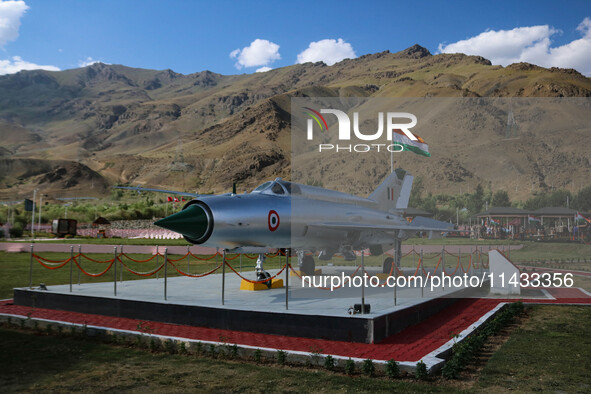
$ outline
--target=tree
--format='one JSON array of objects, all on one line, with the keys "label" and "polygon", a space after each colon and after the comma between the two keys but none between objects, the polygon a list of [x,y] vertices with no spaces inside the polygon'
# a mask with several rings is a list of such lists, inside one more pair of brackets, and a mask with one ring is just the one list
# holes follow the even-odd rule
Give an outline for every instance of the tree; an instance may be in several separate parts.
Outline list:
[{"label": "tree", "polygon": [[474,193],[469,196],[467,204],[467,207],[472,214],[478,213],[481,211],[484,204],[484,190],[481,184],[478,184]]},{"label": "tree", "polygon": [[576,195],[573,202],[573,207],[579,210],[584,211],[591,211],[591,186],[587,186],[580,190]]},{"label": "tree", "polygon": [[508,207],[511,205],[509,197],[507,192],[503,190],[500,190],[495,193],[494,194],[492,200],[492,205],[496,207]]}]

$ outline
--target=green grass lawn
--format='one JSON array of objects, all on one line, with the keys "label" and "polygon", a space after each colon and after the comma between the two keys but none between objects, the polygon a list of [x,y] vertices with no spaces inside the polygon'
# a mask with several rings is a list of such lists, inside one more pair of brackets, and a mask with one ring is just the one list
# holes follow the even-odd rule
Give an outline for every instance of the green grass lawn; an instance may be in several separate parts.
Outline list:
[{"label": "green grass lawn", "polygon": [[559,306],[535,306],[529,312],[530,318],[515,331],[508,340],[491,358],[481,372],[476,388],[485,390],[528,392],[541,391],[564,392],[591,392],[591,307]]},{"label": "green grass lawn", "polygon": [[[16,253],[0,252],[0,267],[2,274],[0,278],[0,299],[13,298],[13,288],[29,286],[30,258],[30,253]],[[70,279],[70,270],[68,264],[58,269],[47,269],[34,259],[33,264],[33,286],[39,286],[39,282],[48,285],[68,284]],[[218,266],[222,258],[218,256],[217,264],[215,258],[203,261],[190,257],[187,267],[187,258],[174,263],[181,271],[193,274],[199,274],[207,272]],[[80,283],[112,282],[114,278],[114,271],[112,267],[105,275],[99,277],[92,277],[82,274],[78,275],[79,269],[74,264],[73,269],[73,283],[77,285],[80,276]],[[123,262],[136,272],[148,272],[153,270],[163,263],[163,258],[159,256],[158,263],[155,258],[146,263],[137,263],[123,257]],[[104,271],[107,267],[108,263],[99,263],[83,258],[80,262],[83,269],[89,273],[95,274]],[[285,264],[285,257],[281,257],[281,264],[278,256],[266,259],[265,269],[274,269]],[[146,279],[146,277],[135,275],[118,266],[117,278],[121,280],[121,272],[123,272],[123,280],[131,280]],[[56,261],[63,261],[69,258],[69,253],[43,253],[39,256]],[[256,260],[242,257],[242,272],[254,271]],[[113,254],[90,254],[91,258],[104,261],[113,259]],[[152,255],[131,254],[127,256],[137,260],[147,260]],[[181,275],[169,264],[167,273],[170,278]],[[240,267],[240,259],[236,258],[227,262],[238,271]],[[164,274],[163,268],[158,274],[161,279]],[[182,256],[171,255],[171,259],[177,259]],[[226,269],[227,276],[235,274]],[[204,258],[211,256],[198,256]],[[234,255],[228,255],[229,259]],[[250,274],[254,281],[254,276]]]},{"label": "green grass lawn", "polygon": [[[548,243],[525,242],[523,248],[511,251],[511,260],[515,262],[521,262],[538,261],[542,260],[547,261],[551,260],[584,259],[591,261],[591,245],[582,244]],[[586,263],[590,266],[591,266],[591,263]]]},{"label": "green grass lawn", "polygon": [[282,367],[275,364],[258,365],[254,363],[158,353],[102,343],[88,339],[47,336],[3,328],[0,332],[0,384],[3,392],[28,391],[48,391],[69,392],[73,391],[94,392],[114,391],[143,392],[368,392],[389,392],[393,391],[416,392],[449,392],[449,389],[441,388],[425,383],[372,379],[360,376],[350,377],[317,369]]},{"label": "green grass lawn", "polygon": [[424,382],[408,377],[398,380],[391,380],[383,376],[369,379],[358,372],[352,377],[339,372],[329,372],[320,367],[311,368],[283,366],[273,363],[256,364],[252,361],[213,358],[203,355],[197,356],[156,353],[128,346],[108,344],[99,339],[52,335],[4,326],[0,328],[0,386],[3,392],[27,391],[92,392],[115,391],[146,392],[405,392],[524,392],[541,391],[564,392],[588,392],[591,388],[591,341],[588,328],[591,324],[591,308],[571,306],[538,306],[528,309],[527,316],[513,330],[509,338],[478,372],[457,381],[448,381],[436,376]]}]

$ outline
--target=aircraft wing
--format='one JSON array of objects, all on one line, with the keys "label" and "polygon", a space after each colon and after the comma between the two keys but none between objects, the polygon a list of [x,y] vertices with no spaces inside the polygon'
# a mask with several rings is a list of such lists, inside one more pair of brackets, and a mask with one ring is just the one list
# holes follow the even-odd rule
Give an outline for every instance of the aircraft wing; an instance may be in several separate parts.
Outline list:
[{"label": "aircraft wing", "polygon": [[183,196],[198,197],[203,196],[203,194],[176,191],[160,189],[148,188],[146,188],[138,186],[132,187],[134,186],[125,187],[127,186],[112,186],[112,188],[120,189],[133,190],[140,192],[142,191],[151,192],[158,192],[179,195]]},{"label": "aircraft wing", "polygon": [[454,225],[449,223],[422,217],[416,217],[411,223],[400,225],[388,225],[364,223],[338,222],[326,222],[309,224],[309,226],[330,229],[347,230],[345,229],[366,230],[372,230],[391,231],[398,230],[421,231],[440,231],[442,232],[454,230]]}]

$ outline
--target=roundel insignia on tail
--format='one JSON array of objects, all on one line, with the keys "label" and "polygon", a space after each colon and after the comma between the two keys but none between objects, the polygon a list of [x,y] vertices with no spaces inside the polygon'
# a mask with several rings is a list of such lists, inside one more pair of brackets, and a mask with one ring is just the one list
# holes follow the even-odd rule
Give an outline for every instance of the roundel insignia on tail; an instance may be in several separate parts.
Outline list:
[{"label": "roundel insignia on tail", "polygon": [[272,232],[278,229],[280,223],[280,219],[278,213],[274,210],[270,210],[268,216],[268,226],[270,231]]}]

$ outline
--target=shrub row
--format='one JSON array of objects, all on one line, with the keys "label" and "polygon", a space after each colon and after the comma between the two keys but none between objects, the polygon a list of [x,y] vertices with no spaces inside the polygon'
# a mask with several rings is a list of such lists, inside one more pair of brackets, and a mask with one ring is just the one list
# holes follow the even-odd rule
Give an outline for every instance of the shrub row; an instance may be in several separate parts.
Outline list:
[{"label": "shrub row", "polygon": [[459,374],[474,358],[489,337],[497,335],[501,329],[511,323],[515,317],[523,312],[523,305],[520,301],[511,304],[500,311],[493,319],[488,322],[476,332],[461,342],[455,344],[452,348],[452,356],[446,363],[442,369],[442,377],[449,379],[453,379],[457,378]]},{"label": "shrub row", "polygon": [[[126,334],[115,332],[90,332],[86,325],[80,327],[72,326],[65,328],[61,325],[54,325],[50,323],[39,324],[37,320],[33,321],[29,318],[24,319],[16,319],[8,318],[6,322],[8,326],[13,325],[19,321],[22,329],[30,328],[36,331],[43,331],[50,335],[64,335],[85,338],[90,335],[105,342],[121,345],[129,345],[155,352],[162,352],[172,354],[192,354],[214,358],[231,359],[243,359],[252,361],[256,363],[271,362],[276,362],[280,365],[288,365],[288,353],[282,350],[278,350],[275,357],[266,355],[258,348],[251,351],[241,349],[235,344],[226,343],[220,344],[207,344],[200,342],[190,344],[182,341],[167,339],[161,339],[152,335],[153,329],[145,322],[139,322],[137,328],[139,335]],[[369,377],[376,376],[376,365],[372,359],[367,359],[362,362],[358,371],[355,361],[348,357],[339,369],[338,361],[331,355],[322,356],[321,349],[316,349],[310,353],[306,366],[315,367],[323,365],[326,370],[333,371],[341,371],[349,375],[353,375],[359,372]],[[384,371],[386,376],[391,379],[400,379],[402,375],[399,364],[391,358],[385,365]],[[424,380],[428,378],[428,371],[426,365],[423,361],[419,361],[416,366],[415,375],[417,379]],[[225,343],[225,338],[220,337],[220,341]]]}]

